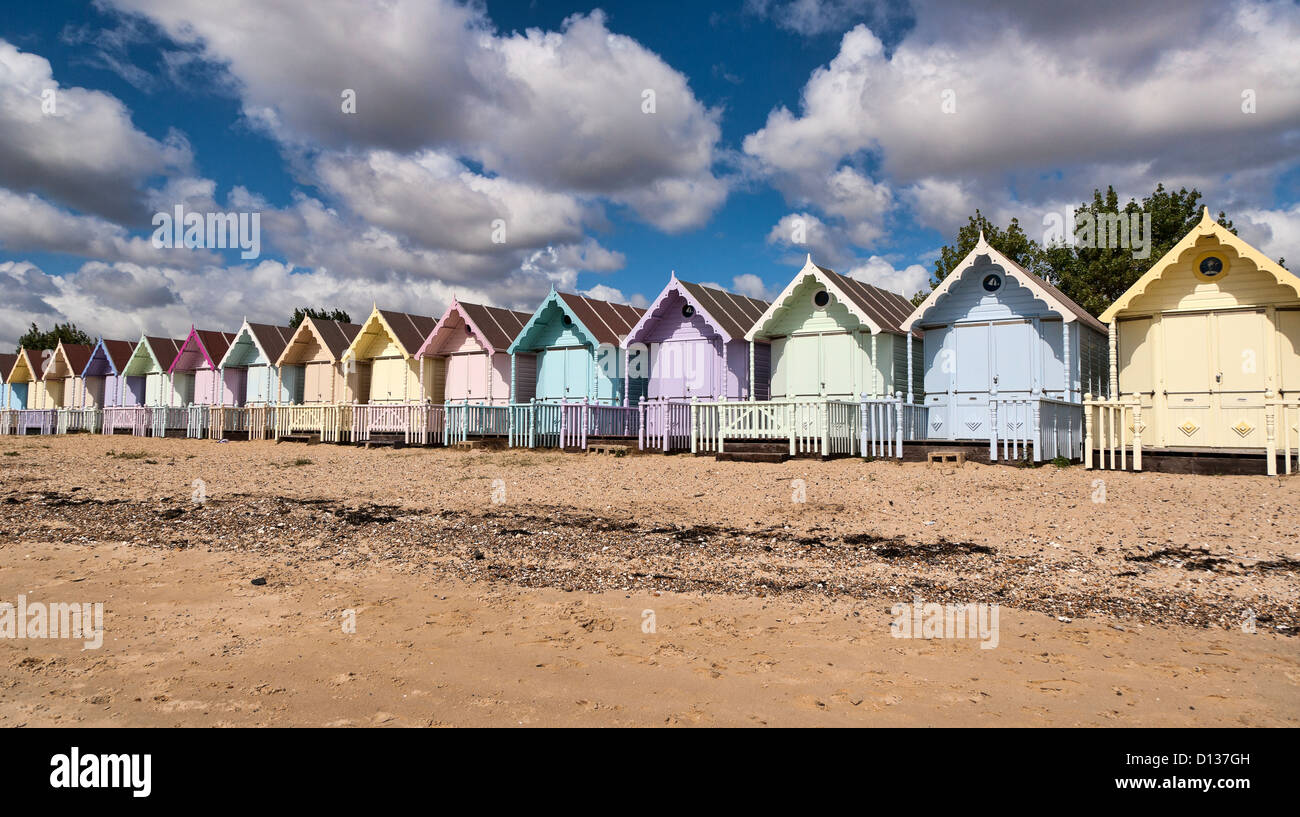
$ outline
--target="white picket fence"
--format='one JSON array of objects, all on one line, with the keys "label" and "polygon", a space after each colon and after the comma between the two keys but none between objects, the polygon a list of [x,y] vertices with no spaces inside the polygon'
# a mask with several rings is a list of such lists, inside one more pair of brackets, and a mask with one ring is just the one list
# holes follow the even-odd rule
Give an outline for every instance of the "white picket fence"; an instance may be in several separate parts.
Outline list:
[{"label": "white picket fence", "polygon": [[638,440],[641,450],[688,450],[694,453],[725,453],[727,441],[786,441],[791,455],[901,457],[904,439],[914,439],[918,429],[924,429],[924,408],[904,403],[901,393],[891,397],[863,397],[857,401],[815,398],[763,401],[722,400],[718,401],[648,400],[639,405],[642,432]]},{"label": "white picket fence", "polygon": [[[1284,465],[1283,472],[1288,475],[1300,470],[1300,398],[1266,400],[1266,441],[1267,475],[1277,476],[1277,455],[1281,453]],[[1293,460],[1296,466],[1293,472]]]},{"label": "white picket fence", "polygon": [[1036,462],[1062,457],[1072,460],[1080,459],[1083,446],[1083,408],[1081,404],[1048,397],[1000,398],[994,396],[989,401],[990,423],[990,460],[1032,460]]},{"label": "white picket fence", "polygon": [[1083,404],[1084,412],[1084,439],[1083,456],[1085,468],[1096,468],[1116,470],[1128,470],[1131,461],[1132,470],[1142,471],[1141,410],[1140,402],[1110,398],[1093,399],[1090,394],[1086,394]]},{"label": "white picket fence", "polygon": [[349,404],[297,404],[293,405],[281,405],[276,408],[274,419],[274,435],[275,439],[303,434],[317,434],[321,442],[338,443],[351,439],[353,416],[353,406]]},{"label": "white picket fence", "polygon": [[10,433],[25,436],[30,430],[43,435],[53,434],[56,428],[56,409],[20,409],[14,411],[12,420],[13,424]]},{"label": "white picket fence", "polygon": [[57,410],[56,433],[61,434],[83,432],[96,433],[100,431],[103,418],[103,413],[101,409],[93,408],[62,408]]},{"label": "white picket fence", "polygon": [[152,436],[157,437],[165,437],[169,430],[188,430],[190,418],[186,407],[150,407],[150,412],[152,427]]},{"label": "white picket fence", "polygon": [[130,431],[133,436],[143,437],[148,435],[152,427],[151,408],[144,406],[130,406],[126,407],[108,407],[104,409],[104,415],[102,425],[102,433],[108,435],[116,433],[119,429]]}]

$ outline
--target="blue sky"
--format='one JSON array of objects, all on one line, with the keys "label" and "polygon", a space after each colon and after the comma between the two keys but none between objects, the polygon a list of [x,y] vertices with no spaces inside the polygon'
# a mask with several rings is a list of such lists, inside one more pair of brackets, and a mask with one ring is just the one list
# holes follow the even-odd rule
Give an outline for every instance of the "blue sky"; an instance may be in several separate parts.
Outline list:
[{"label": "blue sky", "polygon": [[[1015,215],[1033,234],[1045,218],[1111,183],[1125,196],[1147,194],[1156,182],[1197,187],[1235,220],[1243,236],[1274,256],[1300,257],[1300,63],[1300,8],[1295,3],[1103,2],[1069,10],[1010,0],[975,6],[941,0],[897,4],[852,0],[737,0],[725,3],[485,3],[395,0],[382,8],[325,0],[319,3],[106,0],[10,5],[0,25],[0,179],[0,285],[17,296],[0,306],[0,343],[10,343],[29,323],[71,319],[94,334],[181,333],[192,323],[229,330],[245,317],[279,322],[301,303],[345,307],[357,318],[373,304],[437,316],[451,296],[529,310],[551,285],[640,304],[656,295],[670,272],[760,296],[781,290],[805,252],[840,271],[907,294],[924,285],[936,250],[977,207],[1003,224]],[[246,261],[236,251],[154,248],[150,219],[178,204],[193,212],[260,212],[262,255]],[[349,86],[357,93],[357,113],[344,115],[334,100]],[[487,240],[495,216],[506,224],[506,242]],[[41,111],[41,93],[55,88],[56,111]],[[645,88],[656,93],[656,111],[642,110]]]}]

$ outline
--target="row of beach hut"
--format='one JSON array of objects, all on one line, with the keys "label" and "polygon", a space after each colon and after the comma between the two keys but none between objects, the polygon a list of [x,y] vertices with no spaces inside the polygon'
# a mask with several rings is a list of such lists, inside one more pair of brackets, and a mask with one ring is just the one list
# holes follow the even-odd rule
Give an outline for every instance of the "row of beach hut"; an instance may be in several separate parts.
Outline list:
[{"label": "row of beach hut", "polygon": [[296,328],[246,322],[234,333],[193,328],[184,339],[148,336],[0,355],[3,394],[0,433],[83,431],[222,438],[317,437],[323,441],[447,444],[498,436],[512,445],[584,448],[593,440],[633,439],[640,448],[723,452],[728,444],[781,441],[796,453],[901,456],[905,442],[988,443],[991,458],[1081,459],[1091,466],[1141,468],[1143,450],[1262,452],[1274,473],[1279,452],[1289,474],[1300,438],[1300,279],[1213,221],[1207,210],[1201,222],[1098,320],[1047,282],[1010,260],[980,237],[978,244],[918,307],[898,295],[816,265],[810,258],[772,303],[672,277],[647,309],[552,290],[532,314],[454,300],[439,319],[375,308],[361,325],[308,317]]}]

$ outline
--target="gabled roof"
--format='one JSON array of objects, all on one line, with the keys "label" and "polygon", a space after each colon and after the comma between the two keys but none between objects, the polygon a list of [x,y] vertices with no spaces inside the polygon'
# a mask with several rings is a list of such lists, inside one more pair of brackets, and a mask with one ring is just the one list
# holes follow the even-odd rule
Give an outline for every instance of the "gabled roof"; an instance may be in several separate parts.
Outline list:
[{"label": "gabled roof", "polygon": [[[54,358],[62,357],[67,366],[67,371],[72,374],[64,376],[79,376],[89,362],[93,347],[85,344],[68,344],[60,341],[54,352]],[[42,375],[43,380],[55,368],[52,364]]]},{"label": "gabled roof", "polygon": [[[43,373],[43,358],[39,352],[44,351],[22,348],[14,357],[14,362],[6,376],[6,382],[30,382],[41,380]],[[30,379],[15,381],[14,378],[20,365],[26,369]]]},{"label": "gabled roof", "polygon": [[0,383],[7,383],[11,371],[17,360],[17,354],[6,354],[0,354]]},{"label": "gabled roof", "polygon": [[838,297],[852,313],[874,333],[907,334],[901,325],[913,310],[909,300],[897,294],[837,273],[827,268],[815,265],[809,255],[804,266],[758,320],[754,322],[745,336],[748,341],[757,338],[764,325],[772,319],[799,286],[810,276],[814,277]]},{"label": "gabled roof", "polygon": [[605,344],[620,346],[623,340],[644,314],[645,309],[603,301],[576,294],[560,293],[553,288],[510,345],[509,351],[513,353],[521,349],[521,345],[534,328],[539,325],[542,316],[552,305],[568,316],[580,333],[587,337],[594,346]]},{"label": "gabled roof", "polygon": [[292,333],[286,347],[275,360],[277,366],[284,365],[285,359],[298,340],[300,334],[311,334],[329,353],[333,361],[338,362],[361,330],[360,325],[319,318],[306,317]]},{"label": "gabled roof", "polygon": [[198,330],[193,327],[167,371],[172,375],[184,357],[191,356],[197,351],[211,368],[217,368],[218,362],[223,360],[231,345],[236,339],[236,334],[211,330]]},{"label": "gabled roof", "polygon": [[252,337],[268,361],[274,361],[282,354],[293,334],[293,330],[286,326],[282,326],[254,323],[246,323]]},{"label": "gabled roof", "polygon": [[186,340],[148,336],[144,336],[143,341],[148,352],[163,371],[169,372]]},{"label": "gabled roof", "polygon": [[572,313],[587,329],[589,334],[600,344],[620,345],[622,340],[638,322],[645,310],[633,306],[594,299],[583,295],[570,293],[558,293],[559,297],[567,304]]},{"label": "gabled roof", "polygon": [[[128,341],[112,340],[100,338],[92,349],[91,353],[80,373],[83,378],[90,376],[104,376],[104,365],[113,376],[118,375],[127,364],[137,344]],[[104,364],[96,365],[101,359]],[[92,374],[92,368],[97,370]]]},{"label": "gabled roof", "polygon": [[126,364],[135,348],[135,342],[130,341],[101,339],[100,344],[104,349],[109,363],[115,373],[119,373]]},{"label": "gabled roof", "polygon": [[624,346],[638,341],[642,335],[663,316],[663,305],[667,303],[669,294],[678,291],[697,311],[727,342],[744,338],[746,333],[770,306],[768,302],[681,280],[672,272],[669,282],[624,340]]},{"label": "gabled roof", "polygon": [[972,269],[979,258],[986,257],[1031,291],[1037,299],[1042,301],[1053,311],[1061,315],[1065,323],[1076,320],[1102,334],[1107,332],[1106,327],[1083,308],[1054,286],[1010,259],[988,243],[981,231],[977,244],[968,254],[939,284],[902,324],[903,330],[910,330],[920,321],[925,313],[948,293],[951,288],[968,270]]},{"label": "gabled roof", "polygon": [[1178,263],[1184,254],[1194,250],[1199,239],[1212,236],[1222,245],[1231,249],[1239,256],[1252,262],[1259,270],[1273,275],[1278,284],[1293,289],[1300,298],[1300,278],[1290,272],[1221,225],[1210,214],[1209,207],[1204,207],[1201,221],[1127,290],[1100,316],[1101,322],[1110,323],[1153,283],[1159,280],[1170,267]]},{"label": "gabled roof", "polygon": [[218,362],[218,366],[225,366],[240,337],[246,332],[258,350],[267,361],[274,362],[282,355],[294,333],[289,327],[247,322],[247,319],[235,335],[235,340],[228,347],[226,352]]},{"label": "gabled roof", "polygon": [[459,315],[484,348],[491,354],[505,352],[527,323],[530,317],[529,313],[482,305],[459,302],[455,297],[433,331],[429,334],[418,351],[418,356],[429,356],[446,334],[454,330],[459,324],[453,319],[453,315]]},{"label": "gabled roof", "polygon": [[375,323],[382,327],[383,331],[396,342],[404,357],[408,359],[415,356],[425,340],[437,325],[436,319],[430,317],[414,315],[375,308],[359,330],[343,354],[344,359],[355,356],[358,346],[369,332],[370,326]]}]

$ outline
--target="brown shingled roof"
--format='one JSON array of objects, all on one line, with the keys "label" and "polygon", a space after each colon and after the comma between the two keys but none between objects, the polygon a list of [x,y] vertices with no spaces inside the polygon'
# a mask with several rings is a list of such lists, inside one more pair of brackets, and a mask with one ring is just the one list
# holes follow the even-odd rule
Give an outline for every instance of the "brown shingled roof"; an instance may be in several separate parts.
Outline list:
[{"label": "brown shingled roof", "polygon": [[818,265],[818,269],[829,276],[840,290],[883,331],[895,334],[905,334],[900,325],[908,318],[913,310],[913,306],[909,300],[895,293],[838,273]]},{"label": "brown shingled roof", "polygon": [[0,354],[0,382],[8,382],[8,378],[18,358],[18,354]]},{"label": "brown shingled roof", "polygon": [[253,323],[249,322],[248,328],[268,360],[273,363],[278,360],[292,338],[294,330],[286,326],[281,326]]},{"label": "brown shingled roof", "polygon": [[743,339],[748,331],[770,306],[768,302],[678,279],[678,283],[707,311],[710,317],[719,326],[733,339]]},{"label": "brown shingled roof", "polygon": [[582,295],[567,293],[557,293],[582,324],[588,328],[597,343],[619,345],[623,337],[630,333],[645,312],[644,309],[590,298]]},{"label": "brown shingled roof", "polygon": [[531,317],[531,313],[509,310],[501,308],[461,302],[457,301],[456,304],[467,318],[478,328],[486,345],[494,352],[504,352],[518,335]]},{"label": "brown shingled roof", "polygon": [[356,324],[324,319],[307,318],[312,324],[318,335],[334,359],[338,360],[351,344],[362,327]]},{"label": "brown shingled roof", "polygon": [[165,371],[169,370],[179,353],[185,339],[175,339],[146,336],[149,347],[161,368]]},{"label": "brown shingled roof", "polygon": [[401,345],[408,355],[412,356],[416,354],[425,340],[436,326],[437,320],[431,317],[414,315],[383,310],[377,310],[395,335],[395,339]]},{"label": "brown shingled roof", "polygon": [[194,334],[198,337],[211,362],[215,365],[219,364],[236,338],[236,334],[211,330],[194,330]]},{"label": "brown shingled roof", "polygon": [[132,341],[112,340],[104,339],[103,343],[105,351],[114,370],[120,372],[125,367],[134,351],[136,343]]},{"label": "brown shingled roof", "polygon": [[71,344],[59,343],[72,374],[78,376],[84,371],[93,351],[94,346],[83,344]]}]

